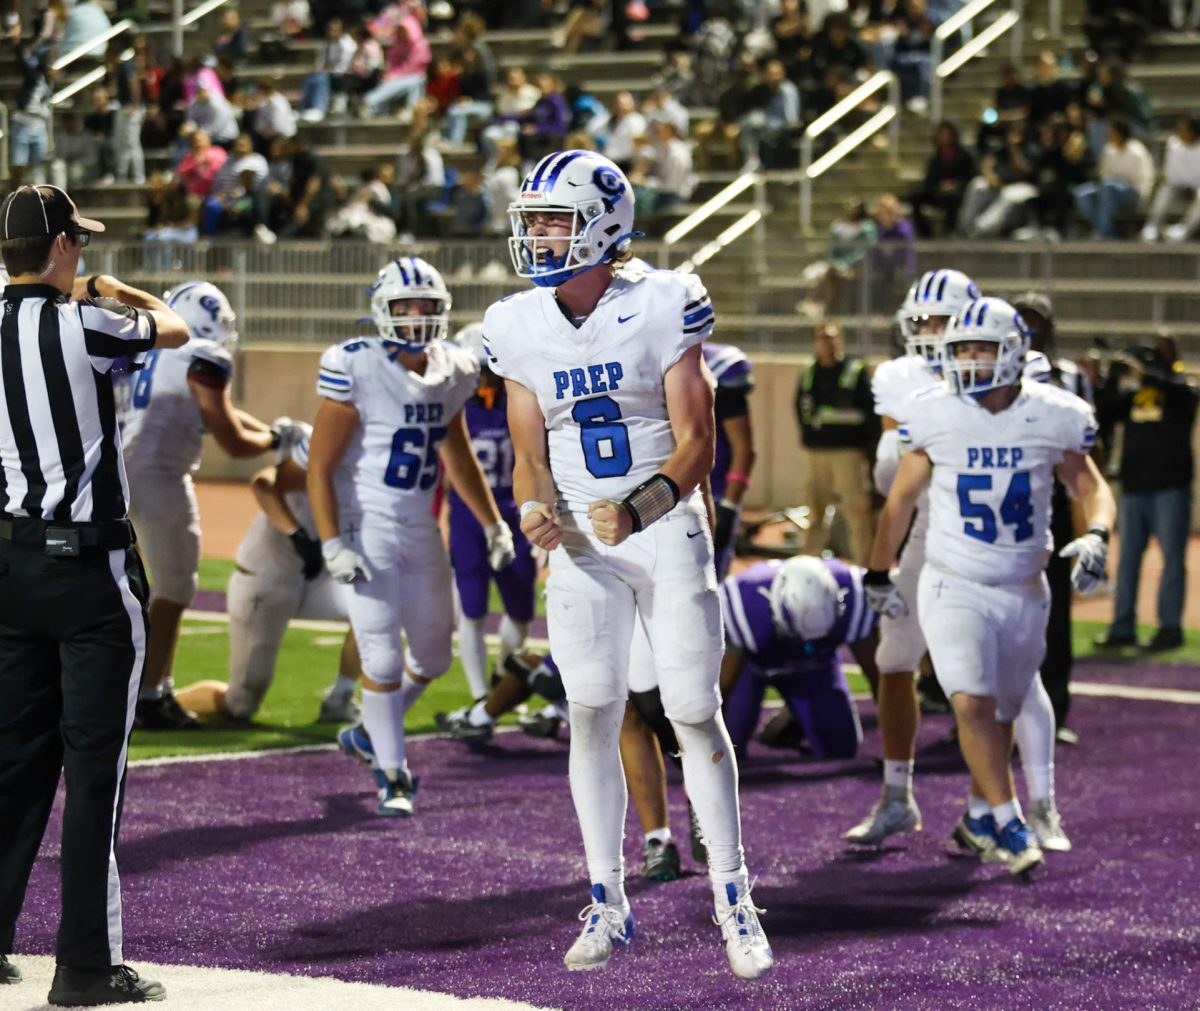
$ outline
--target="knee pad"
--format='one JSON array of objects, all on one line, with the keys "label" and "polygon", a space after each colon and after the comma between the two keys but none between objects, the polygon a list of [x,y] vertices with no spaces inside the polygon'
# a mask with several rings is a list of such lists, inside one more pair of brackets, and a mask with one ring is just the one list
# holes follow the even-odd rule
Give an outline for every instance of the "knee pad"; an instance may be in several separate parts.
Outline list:
[{"label": "knee pad", "polygon": [[915,615],[911,614],[901,619],[882,619],[880,627],[880,642],[876,652],[876,662],[881,674],[917,671],[926,650],[926,643]]},{"label": "knee pad", "polygon": [[[363,672],[365,676],[378,684],[385,685],[399,684],[405,672],[406,658],[394,635],[363,634],[355,630]],[[426,676],[421,672],[417,672],[419,676]]]},{"label": "knee pad", "polygon": [[670,679],[664,678],[660,690],[662,706],[667,717],[673,724],[701,724],[713,718],[720,709],[721,701],[719,685],[715,681],[710,685],[670,686]]},{"label": "knee pad", "polygon": [[663,707],[660,689],[655,688],[648,691],[631,691],[629,698],[640,716],[657,738],[664,754],[670,756],[677,755],[679,748],[674,728]]}]

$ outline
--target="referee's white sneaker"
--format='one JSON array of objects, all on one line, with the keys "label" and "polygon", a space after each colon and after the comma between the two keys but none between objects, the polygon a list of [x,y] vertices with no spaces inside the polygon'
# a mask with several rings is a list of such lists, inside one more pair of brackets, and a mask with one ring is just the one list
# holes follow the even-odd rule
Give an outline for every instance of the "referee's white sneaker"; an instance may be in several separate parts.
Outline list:
[{"label": "referee's white sneaker", "polygon": [[579,937],[564,956],[564,963],[569,970],[580,971],[605,968],[616,945],[628,945],[634,940],[635,922],[628,903],[620,905],[607,903],[604,885],[594,884],[592,888],[592,902],[581,911],[578,917],[585,925]]},{"label": "referee's white sneaker", "polygon": [[727,882],[725,900],[718,904],[713,920],[721,928],[731,971],[741,979],[752,980],[762,977],[771,969],[774,963],[773,953],[757,914],[766,911],[754,906],[749,887],[739,897],[737,885]]}]

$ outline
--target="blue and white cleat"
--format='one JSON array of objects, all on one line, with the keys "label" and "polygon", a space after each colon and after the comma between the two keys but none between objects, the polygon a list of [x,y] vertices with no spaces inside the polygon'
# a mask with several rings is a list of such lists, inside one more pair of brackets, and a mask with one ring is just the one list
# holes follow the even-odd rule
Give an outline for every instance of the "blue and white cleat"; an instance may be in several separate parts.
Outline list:
[{"label": "blue and white cleat", "polygon": [[346,727],[337,732],[336,739],[339,749],[345,754],[367,765],[373,765],[375,757],[372,743],[365,729],[361,723],[357,723]]},{"label": "blue and white cleat", "polygon": [[413,813],[413,800],[420,780],[411,775],[407,769],[374,769],[373,773],[378,787],[379,804],[376,811],[379,815],[387,817],[411,817]]},{"label": "blue and white cleat", "polygon": [[993,814],[989,812],[975,819],[965,812],[954,828],[951,839],[956,846],[970,854],[977,856],[984,862],[1007,861],[1007,855],[1000,847],[1000,838]]},{"label": "blue and white cleat", "polygon": [[754,905],[748,887],[739,899],[737,886],[733,882],[725,885],[727,904],[716,910],[713,920],[721,928],[725,942],[726,952],[732,972],[741,979],[752,980],[762,977],[774,966],[773,951],[758,918],[758,914],[766,911]]},{"label": "blue and white cleat", "polygon": [[1025,873],[1043,862],[1044,856],[1034,831],[1019,815],[1010,820],[1000,832],[999,848],[1004,853],[1010,872],[1017,875]]},{"label": "blue and white cleat", "polygon": [[628,904],[620,905],[606,903],[605,887],[595,883],[592,887],[592,902],[581,911],[578,918],[585,923],[583,931],[564,957],[564,963],[569,970],[582,971],[605,968],[616,945],[629,945],[633,940],[635,929],[635,921]]}]

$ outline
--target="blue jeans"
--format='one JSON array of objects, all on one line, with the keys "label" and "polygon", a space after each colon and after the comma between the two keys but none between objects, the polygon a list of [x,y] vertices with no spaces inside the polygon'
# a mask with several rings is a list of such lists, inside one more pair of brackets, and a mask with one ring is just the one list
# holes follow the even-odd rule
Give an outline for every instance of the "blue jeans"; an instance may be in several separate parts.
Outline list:
[{"label": "blue jeans", "polygon": [[315,72],[307,77],[303,83],[299,107],[302,111],[312,109],[316,109],[324,113],[328,112],[330,101],[330,74],[323,72]]},{"label": "blue jeans", "polygon": [[37,166],[44,163],[48,145],[48,132],[45,123],[31,123],[14,120],[11,125],[10,134],[11,162],[12,166]]},{"label": "blue jeans", "polygon": [[1179,488],[1148,492],[1122,494],[1119,501],[1120,556],[1117,577],[1115,615],[1109,631],[1112,636],[1133,636],[1136,631],[1136,612],[1142,559],[1151,534],[1157,539],[1163,556],[1164,566],[1158,597],[1158,624],[1160,628],[1180,628],[1186,591],[1186,558],[1191,512],[1190,489]]},{"label": "blue jeans", "polygon": [[373,113],[378,113],[398,97],[406,97],[406,104],[410,107],[418,100],[424,96],[425,74],[410,74],[386,79],[366,94],[363,100]]},{"label": "blue jeans", "polygon": [[1098,235],[1104,238],[1114,238],[1113,223],[1117,213],[1122,209],[1137,204],[1138,194],[1130,184],[1118,179],[1105,179],[1098,182],[1081,184],[1075,187],[1073,192],[1076,205]]},{"label": "blue jeans", "polygon": [[491,102],[468,100],[451,104],[446,110],[443,123],[443,135],[447,142],[454,145],[464,144],[470,118],[485,119],[491,116],[493,107]]}]

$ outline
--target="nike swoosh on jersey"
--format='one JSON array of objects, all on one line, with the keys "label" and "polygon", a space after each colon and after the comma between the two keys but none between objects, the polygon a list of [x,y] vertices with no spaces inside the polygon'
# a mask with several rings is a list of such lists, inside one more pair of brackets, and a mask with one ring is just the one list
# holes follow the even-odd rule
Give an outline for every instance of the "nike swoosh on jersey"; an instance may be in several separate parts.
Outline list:
[{"label": "nike swoosh on jersey", "polygon": [[686,535],[688,539],[695,538],[693,537],[698,536],[703,532],[698,530],[694,532],[688,532]]},{"label": "nike swoosh on jersey", "polygon": [[618,323],[623,324],[631,320],[640,314],[640,312],[634,313],[628,316],[618,316]]}]

